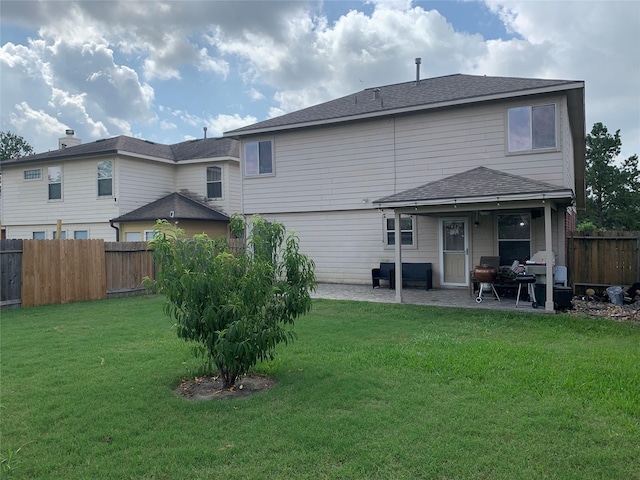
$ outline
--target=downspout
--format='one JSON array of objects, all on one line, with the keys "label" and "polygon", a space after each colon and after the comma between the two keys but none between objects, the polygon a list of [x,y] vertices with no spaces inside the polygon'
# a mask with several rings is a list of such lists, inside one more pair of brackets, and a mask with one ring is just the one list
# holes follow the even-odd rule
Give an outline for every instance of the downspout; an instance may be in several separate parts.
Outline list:
[{"label": "downspout", "polygon": [[117,227],[113,224],[113,220],[110,220],[109,222],[111,227],[115,229],[116,231],[116,242],[119,242],[120,240],[120,231],[119,227]]}]

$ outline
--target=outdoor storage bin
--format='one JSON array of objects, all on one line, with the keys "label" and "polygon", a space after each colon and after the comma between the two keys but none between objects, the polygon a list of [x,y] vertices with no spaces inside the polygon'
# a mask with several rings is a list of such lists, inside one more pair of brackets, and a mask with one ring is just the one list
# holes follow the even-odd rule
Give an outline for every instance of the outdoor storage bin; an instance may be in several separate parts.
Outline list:
[{"label": "outdoor storage bin", "polygon": [[612,304],[619,305],[623,305],[623,300],[624,300],[622,291],[622,287],[618,286],[611,286],[606,289],[606,291]]},{"label": "outdoor storage bin", "polygon": [[[553,293],[553,300],[556,308],[560,309],[572,307],[571,301],[573,297],[573,291],[571,287],[555,286]],[[536,299],[539,305],[544,306],[546,299],[546,284],[536,283],[534,289]]]}]

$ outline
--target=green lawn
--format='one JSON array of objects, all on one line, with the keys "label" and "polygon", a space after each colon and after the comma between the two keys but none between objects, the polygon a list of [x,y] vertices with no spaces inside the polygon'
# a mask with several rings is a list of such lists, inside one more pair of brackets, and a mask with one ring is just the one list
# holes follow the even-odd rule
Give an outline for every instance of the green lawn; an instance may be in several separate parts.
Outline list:
[{"label": "green lawn", "polygon": [[1,314],[1,452],[13,478],[68,479],[511,479],[640,479],[640,325],[565,316],[315,300],[312,312],[296,323],[297,342],[281,349],[277,361],[260,365],[257,371],[274,376],[278,382],[270,391],[247,398],[192,403],[172,393],[180,378],[197,369],[188,345],[177,338],[162,310],[161,297],[142,297],[8,311]]}]

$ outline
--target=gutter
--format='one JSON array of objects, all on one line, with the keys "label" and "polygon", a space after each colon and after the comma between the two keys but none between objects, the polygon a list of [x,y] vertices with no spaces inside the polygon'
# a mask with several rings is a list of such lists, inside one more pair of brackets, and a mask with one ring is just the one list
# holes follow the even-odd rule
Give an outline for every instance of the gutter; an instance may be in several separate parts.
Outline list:
[{"label": "gutter", "polygon": [[110,226],[116,230],[116,242],[119,242],[120,240],[120,229],[113,224],[113,220],[109,220]]}]

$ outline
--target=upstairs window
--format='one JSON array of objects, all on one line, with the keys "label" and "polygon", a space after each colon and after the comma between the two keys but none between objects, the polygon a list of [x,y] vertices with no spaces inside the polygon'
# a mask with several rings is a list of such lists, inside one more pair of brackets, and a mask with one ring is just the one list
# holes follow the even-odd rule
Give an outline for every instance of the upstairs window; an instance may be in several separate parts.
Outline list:
[{"label": "upstairs window", "polygon": [[[415,246],[415,235],[414,228],[415,222],[413,216],[401,215],[400,222],[401,244],[404,246]],[[385,246],[395,246],[395,217],[384,218],[385,224],[384,223],[385,231]]]},{"label": "upstairs window", "polygon": [[113,168],[112,161],[103,161],[98,163],[97,177],[98,183],[98,196],[103,197],[112,196],[112,192]]},{"label": "upstairs window", "polygon": [[[61,233],[60,238],[61,240],[65,240],[66,238],[66,231],[62,230]],[[55,240],[57,239],[57,230],[56,232],[54,229],[52,238]]]},{"label": "upstairs window", "polygon": [[556,108],[554,103],[549,105],[531,106],[512,108],[508,110],[508,142],[509,152],[522,152],[535,150],[556,148]]},{"label": "upstairs window", "polygon": [[55,166],[51,167],[48,167],[48,200],[58,200],[62,199],[62,171],[60,166]]},{"label": "upstairs window", "polygon": [[249,176],[273,174],[273,162],[272,141],[261,141],[259,142],[250,142],[245,144],[245,153],[244,157],[245,163],[245,175]]},{"label": "upstairs window", "polygon": [[32,239],[37,240],[42,240],[46,239],[46,236],[45,231],[36,231],[32,232]]},{"label": "upstairs window", "polygon": [[220,167],[215,166],[213,167],[207,167],[207,198],[212,199],[217,199],[222,198],[222,173]]},{"label": "upstairs window", "polygon": [[79,240],[83,239],[87,239],[89,238],[87,230],[78,230],[74,231],[74,239]]}]

